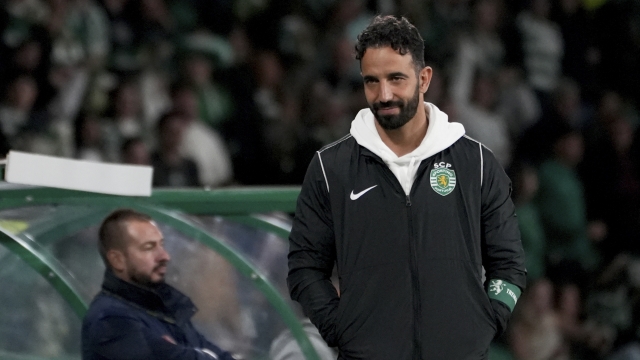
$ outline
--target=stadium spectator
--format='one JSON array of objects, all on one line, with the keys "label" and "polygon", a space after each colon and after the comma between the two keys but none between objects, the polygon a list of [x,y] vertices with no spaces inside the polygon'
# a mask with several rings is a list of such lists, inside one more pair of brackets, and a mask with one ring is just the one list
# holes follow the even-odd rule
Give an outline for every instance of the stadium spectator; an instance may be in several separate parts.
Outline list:
[{"label": "stadium spectator", "polygon": [[180,151],[183,145],[185,128],[185,122],[180,118],[179,114],[170,112],[162,116],[157,124],[158,142],[158,146],[155,152],[151,156],[151,164],[154,168],[153,175],[153,186],[162,187],[189,187],[200,186],[197,165],[190,159],[184,157]]},{"label": "stadium spectator", "polygon": [[522,244],[526,255],[525,260],[528,281],[533,282],[543,277],[546,272],[546,239],[538,208],[534,201],[538,190],[539,182],[537,173],[535,168],[528,164],[522,163],[512,164],[511,171],[511,176],[513,183],[513,195],[521,236]]},{"label": "stadium spectator", "polygon": [[551,4],[549,0],[530,0],[528,9],[520,13],[517,18],[517,25],[522,35],[522,42],[524,58],[524,67],[529,83],[536,92],[544,111],[550,107],[550,97],[562,73],[562,60],[564,52],[564,45],[562,35],[559,26],[549,19]]},{"label": "stadium spectator", "polygon": [[553,156],[544,162],[539,169],[539,176],[540,184],[536,202],[539,207],[547,241],[548,257],[551,265],[559,269],[576,269],[574,273],[562,271],[560,275],[568,277],[574,282],[578,282],[580,277],[583,282],[586,273],[596,270],[601,256],[595,250],[594,243],[602,239],[604,234],[594,232],[594,238],[589,238],[589,227],[597,227],[599,224],[588,224],[587,218],[583,184],[578,175],[576,167],[582,160],[583,154],[583,139],[580,133],[568,127],[557,130],[553,137]]},{"label": "stadium spectator", "polygon": [[93,114],[82,112],[77,118],[74,125],[75,127],[75,158],[83,160],[102,162],[107,160],[107,156],[104,149],[103,127],[99,118]]},{"label": "stadium spectator", "polygon": [[135,138],[125,139],[122,146],[120,158],[120,161],[125,164],[138,165],[150,165],[150,159],[149,150],[146,144],[141,137],[133,137]]},{"label": "stadium spectator", "polygon": [[510,329],[510,342],[515,360],[561,360],[568,359],[565,343],[557,315],[554,309],[554,286],[549,280],[542,278],[532,284],[528,290],[523,296],[514,316],[513,323]]},{"label": "stadium spectator", "polygon": [[232,182],[233,176],[230,156],[223,138],[214,130],[201,121],[199,114],[196,93],[192,86],[182,83],[178,83],[172,89],[172,100],[174,108],[184,122],[185,132],[180,153],[196,162],[199,171],[200,183],[207,186],[219,186]]}]

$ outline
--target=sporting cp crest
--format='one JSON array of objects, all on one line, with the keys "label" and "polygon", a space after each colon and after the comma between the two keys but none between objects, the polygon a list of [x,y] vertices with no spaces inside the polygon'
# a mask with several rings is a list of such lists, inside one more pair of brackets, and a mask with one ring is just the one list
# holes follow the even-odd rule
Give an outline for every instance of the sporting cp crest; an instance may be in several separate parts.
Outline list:
[{"label": "sporting cp crest", "polygon": [[497,295],[500,294],[503,290],[504,286],[504,282],[501,280],[491,280],[488,291],[490,292],[494,292],[496,296]]},{"label": "sporting cp crest", "polygon": [[445,196],[449,194],[454,190],[456,183],[456,178],[455,171],[445,168],[437,168],[431,170],[430,175],[430,183],[433,190],[440,195]]}]

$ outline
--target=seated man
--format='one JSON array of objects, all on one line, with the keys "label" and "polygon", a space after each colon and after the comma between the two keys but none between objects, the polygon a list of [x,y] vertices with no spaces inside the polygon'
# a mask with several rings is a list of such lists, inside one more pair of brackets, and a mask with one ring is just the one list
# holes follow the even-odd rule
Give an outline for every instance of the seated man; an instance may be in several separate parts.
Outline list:
[{"label": "seated man", "polygon": [[170,257],[164,247],[163,236],[159,229],[149,216],[127,209],[120,209],[110,214],[103,222],[99,231],[99,250],[107,268],[102,286],[102,290],[93,301],[83,321],[82,334],[82,356],[83,360],[124,359],[210,359],[233,360],[232,356],[207,340],[195,329],[190,320],[196,309],[189,298],[163,281]]}]

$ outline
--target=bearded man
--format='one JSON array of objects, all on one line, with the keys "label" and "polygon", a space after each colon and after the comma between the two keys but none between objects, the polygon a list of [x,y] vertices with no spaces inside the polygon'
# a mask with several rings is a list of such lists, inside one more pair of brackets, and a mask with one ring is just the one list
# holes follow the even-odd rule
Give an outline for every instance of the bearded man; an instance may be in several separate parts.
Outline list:
[{"label": "bearded man", "polygon": [[82,332],[82,360],[144,360],[148,359],[169,360],[187,359],[192,360],[233,360],[232,356],[209,341],[194,328],[190,320],[197,310],[190,299],[164,281],[166,271],[170,256],[165,249],[163,235],[153,220],[147,215],[128,209],[119,209],[107,216],[102,223],[99,232],[99,252],[107,268],[105,274],[101,292],[95,297],[83,321]]},{"label": "bearded man", "polygon": [[[511,313],[525,285],[524,255],[508,178],[490,150],[466,135],[462,124],[449,122],[446,114],[423,99],[434,71],[424,63],[424,43],[417,29],[404,18],[378,16],[358,37],[356,47],[368,108],[361,110],[352,122],[350,133],[342,139],[319,150],[311,161],[298,200],[290,241],[288,284],[292,299],[298,301],[328,344],[339,349],[339,359],[400,360],[445,359],[487,359],[490,341],[504,331]],[[339,293],[330,279],[335,265],[339,279]]]}]

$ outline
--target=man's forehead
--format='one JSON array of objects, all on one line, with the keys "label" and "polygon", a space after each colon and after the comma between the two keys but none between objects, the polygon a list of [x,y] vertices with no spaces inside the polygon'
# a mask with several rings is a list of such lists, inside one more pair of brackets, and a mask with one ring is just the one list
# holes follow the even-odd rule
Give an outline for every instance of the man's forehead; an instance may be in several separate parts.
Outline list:
[{"label": "man's forehead", "polygon": [[361,70],[369,70],[369,68],[378,68],[382,67],[387,68],[398,68],[394,71],[402,70],[399,68],[407,68],[405,69],[413,68],[415,65],[412,55],[408,52],[403,55],[398,51],[389,46],[384,46],[380,47],[371,47],[366,50],[361,60],[360,64]]},{"label": "man's forehead", "polygon": [[158,240],[162,239],[162,234],[155,222],[153,221],[130,220],[124,224],[125,230],[130,240],[137,241],[135,242],[153,240]]}]

